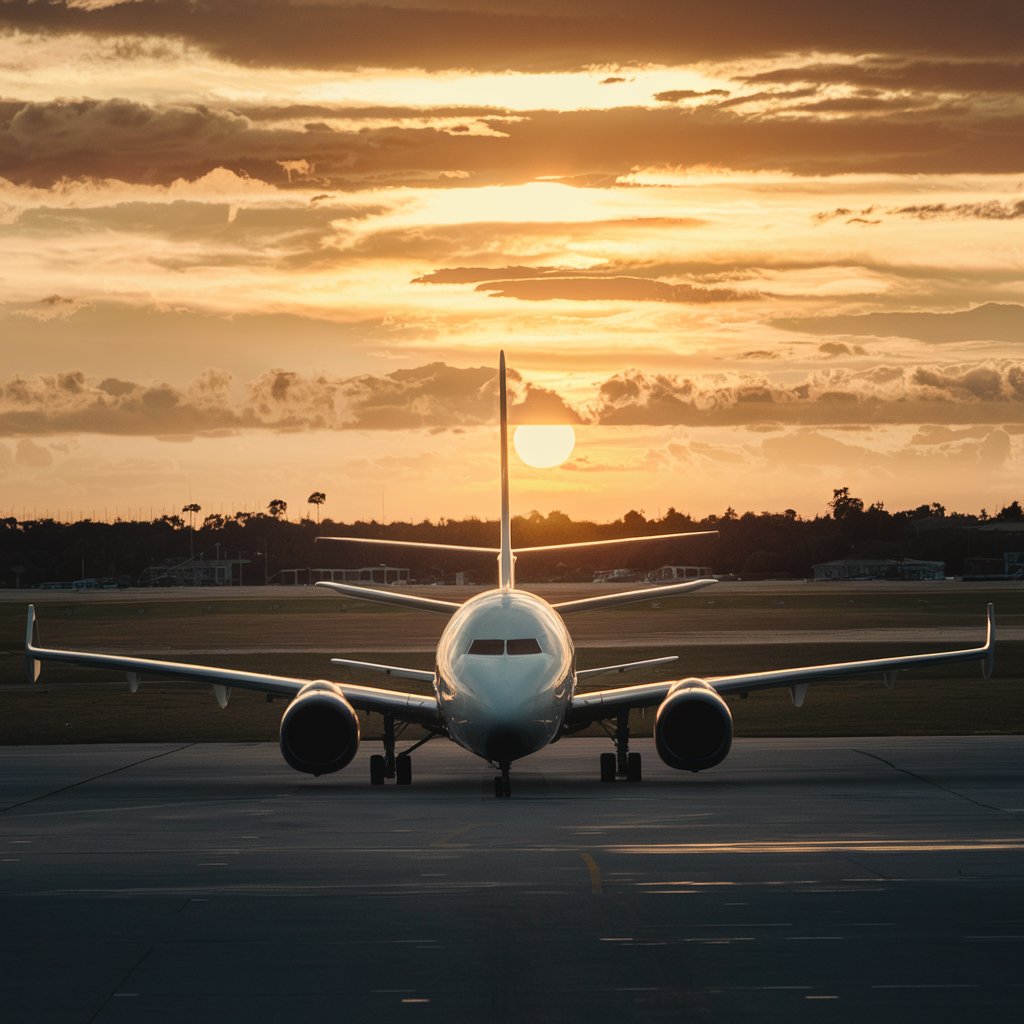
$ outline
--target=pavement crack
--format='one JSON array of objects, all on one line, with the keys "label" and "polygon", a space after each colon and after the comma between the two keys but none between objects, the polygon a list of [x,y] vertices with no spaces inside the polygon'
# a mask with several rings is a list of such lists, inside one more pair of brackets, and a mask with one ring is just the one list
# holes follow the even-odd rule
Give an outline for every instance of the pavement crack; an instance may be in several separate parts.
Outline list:
[{"label": "pavement crack", "polygon": [[901,767],[881,756],[868,751],[861,750],[854,748],[854,752],[873,759],[896,771],[980,808],[1017,818],[1018,816],[1011,811],[1005,809],[974,798],[933,780],[912,770]]},{"label": "pavement crack", "polygon": [[128,980],[147,958],[155,947],[150,945],[133,965],[128,969],[103,1002],[89,1018],[86,1024],[92,1024],[106,1008],[111,1001],[123,987]]},{"label": "pavement crack", "polygon": [[130,769],[147,762],[179,752],[195,745],[194,742],[190,742],[169,750],[162,751],[138,760],[92,776],[10,805],[0,808],[0,814],[37,802],[111,775]]}]

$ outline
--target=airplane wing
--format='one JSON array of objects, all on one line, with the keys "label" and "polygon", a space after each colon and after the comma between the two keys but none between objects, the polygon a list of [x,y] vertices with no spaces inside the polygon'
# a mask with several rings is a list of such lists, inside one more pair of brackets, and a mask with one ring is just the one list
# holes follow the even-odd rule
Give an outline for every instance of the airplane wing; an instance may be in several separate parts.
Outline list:
[{"label": "airplane wing", "polygon": [[[231,688],[246,689],[291,698],[296,697],[303,688],[316,680],[273,675],[162,660],[41,647],[38,642],[34,605],[29,605],[25,651],[27,672],[31,683],[38,680],[43,660],[125,672],[132,692],[138,689],[141,676],[148,675],[188,681],[211,683],[220,706],[226,706]],[[435,726],[441,722],[436,699],[433,695],[412,694],[334,681],[334,685],[354,708],[377,713],[389,712],[400,720]]]},{"label": "airplane wing", "polygon": [[[944,663],[981,660],[984,679],[990,678],[993,669],[995,628],[993,604],[987,606],[987,627],[985,644],[976,648],[879,659],[874,659],[706,678],[702,680],[722,696],[778,687],[789,687],[794,705],[802,706],[808,684],[840,680],[848,677],[881,672],[887,688],[892,688],[898,671]],[[583,693],[574,696],[566,720],[567,725],[612,717],[624,709],[659,705],[681,681],[677,679]]]}]

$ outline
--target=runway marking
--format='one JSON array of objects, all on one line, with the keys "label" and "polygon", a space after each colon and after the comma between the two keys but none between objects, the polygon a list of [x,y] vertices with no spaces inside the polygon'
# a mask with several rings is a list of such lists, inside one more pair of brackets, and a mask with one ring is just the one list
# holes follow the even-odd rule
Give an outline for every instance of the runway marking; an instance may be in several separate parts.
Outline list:
[{"label": "runway marking", "polygon": [[981,985],[975,984],[933,983],[935,984],[880,984],[872,985],[871,988],[884,990],[891,989],[968,989],[979,988]]},{"label": "runway marking", "polygon": [[939,840],[850,840],[783,841],[757,841],[726,843],[653,844],[639,846],[618,846],[606,848],[611,852],[623,854],[763,854],[767,853],[802,854],[837,852],[893,853],[952,852],[973,852],[1024,851],[1024,839],[943,841]]},{"label": "runway marking", "polygon": [[471,824],[459,828],[449,833],[431,844],[431,848],[444,848],[450,846],[452,841],[464,835],[478,826],[475,824]]},{"label": "runway marking", "polygon": [[585,851],[581,851],[580,856],[586,867],[590,878],[592,894],[599,894],[603,893],[603,887],[600,870],[596,862],[590,853]]}]

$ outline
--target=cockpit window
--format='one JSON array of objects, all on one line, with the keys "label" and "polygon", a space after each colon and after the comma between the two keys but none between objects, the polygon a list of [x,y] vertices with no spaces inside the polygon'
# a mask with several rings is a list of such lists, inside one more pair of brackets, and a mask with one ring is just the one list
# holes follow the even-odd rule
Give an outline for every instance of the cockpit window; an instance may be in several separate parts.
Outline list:
[{"label": "cockpit window", "polygon": [[468,653],[474,655],[501,656],[504,652],[504,641],[501,639],[489,639],[479,638],[473,640],[469,648]]},{"label": "cockpit window", "polygon": [[539,644],[535,638],[521,638],[509,639],[507,642],[507,653],[510,655],[526,655],[543,653]]}]

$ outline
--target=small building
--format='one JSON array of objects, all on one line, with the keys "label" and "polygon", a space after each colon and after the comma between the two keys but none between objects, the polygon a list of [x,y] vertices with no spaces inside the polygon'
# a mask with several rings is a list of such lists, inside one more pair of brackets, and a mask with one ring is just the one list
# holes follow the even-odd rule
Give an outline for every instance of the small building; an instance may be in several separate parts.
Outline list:
[{"label": "small building", "polygon": [[280,570],[271,576],[267,583],[275,582],[286,585],[310,585],[321,581],[379,585],[406,585],[410,583],[410,569],[380,564],[375,566],[360,568],[292,568]]},{"label": "small building", "polygon": [[862,559],[850,558],[815,564],[813,568],[815,581],[834,580],[941,580],[945,578],[945,563],[940,561],[931,561],[912,559]]},{"label": "small building", "polygon": [[139,579],[139,586],[162,587],[233,586],[242,584],[242,567],[251,563],[246,559],[207,559],[200,558],[191,558],[181,562],[148,567]]},{"label": "small building", "polygon": [[598,571],[593,573],[593,583],[609,583],[632,582],[636,581],[639,577],[639,573],[635,570],[627,568],[618,568],[614,569]]}]

